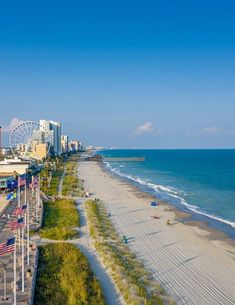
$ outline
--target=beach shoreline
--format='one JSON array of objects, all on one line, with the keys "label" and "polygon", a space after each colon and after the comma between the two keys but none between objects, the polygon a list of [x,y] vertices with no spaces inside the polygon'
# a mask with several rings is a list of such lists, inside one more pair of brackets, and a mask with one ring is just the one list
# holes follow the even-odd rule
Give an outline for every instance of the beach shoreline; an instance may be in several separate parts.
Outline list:
[{"label": "beach shoreline", "polygon": [[[160,202],[160,206],[155,209],[151,208],[149,204],[154,197],[122,179],[104,169],[102,165],[92,162],[81,162],[79,166],[80,177],[84,179],[85,185],[93,195],[94,198],[98,198],[104,202],[107,209],[112,214],[111,218],[120,236],[124,234],[133,238],[129,245],[131,248],[145,264],[150,271],[158,281],[163,284],[169,294],[176,298],[177,303],[184,304],[183,300],[187,299],[187,304],[233,304],[235,300],[235,292],[226,300],[226,292],[230,286],[234,288],[235,282],[235,260],[234,262],[235,252],[234,241],[229,239],[220,232],[212,229],[202,222],[190,221],[189,213],[185,213],[179,210],[174,206],[163,201]],[[202,295],[202,301],[198,303],[198,290]],[[161,217],[157,220],[152,217],[155,212]],[[222,296],[225,301],[222,303],[218,302]],[[190,264],[186,272],[184,269],[186,264]],[[159,255],[162,255],[162,264],[160,264]],[[166,225],[169,218],[171,225]],[[177,282],[184,282],[183,287]],[[179,274],[174,274],[177,269]],[[216,272],[219,267],[220,273]],[[214,291],[215,287],[217,292]]]},{"label": "beach shoreline", "polygon": [[189,210],[185,207],[176,205],[171,202],[161,198],[153,191],[147,190],[147,187],[141,185],[136,182],[132,181],[126,177],[121,176],[114,172],[102,163],[98,164],[101,170],[113,177],[125,183],[130,187],[141,197],[143,193],[145,197],[149,197],[150,200],[156,200],[170,209],[175,212],[177,219],[186,225],[190,226],[194,226],[198,227],[198,231],[202,230],[207,232],[208,238],[222,241],[234,247],[235,247],[235,229],[226,224],[211,219],[206,216],[195,213]]}]

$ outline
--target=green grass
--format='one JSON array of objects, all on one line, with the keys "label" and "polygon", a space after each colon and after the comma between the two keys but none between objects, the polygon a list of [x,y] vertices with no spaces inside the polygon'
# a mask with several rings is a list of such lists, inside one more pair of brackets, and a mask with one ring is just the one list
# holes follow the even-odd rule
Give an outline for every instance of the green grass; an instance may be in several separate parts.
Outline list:
[{"label": "green grass", "polygon": [[77,176],[77,172],[78,162],[73,160],[71,160],[66,163],[66,171],[65,176],[63,182],[62,191],[62,195],[65,196],[72,196],[83,197],[84,195],[84,190],[81,179],[80,180]]},{"label": "green grass", "polygon": [[44,202],[43,225],[40,231],[40,236],[46,238],[57,240],[63,240],[70,239],[78,237],[78,233],[76,232],[74,228],[79,226],[79,215],[76,208],[74,200],[69,199],[61,199],[54,202]]},{"label": "green grass", "polygon": [[85,203],[89,224],[90,235],[94,238],[95,246],[107,268],[110,269],[115,282],[122,293],[128,305],[141,305],[139,304],[151,305],[174,304],[174,303],[165,293],[159,284],[153,281],[151,276],[144,267],[141,261],[137,259],[134,253],[122,242],[117,234],[104,206],[100,201],[96,202],[88,199]]},{"label": "green grass", "polygon": [[[42,191],[49,196],[57,196],[58,192],[59,182],[60,184],[60,179],[63,173],[63,168],[61,168],[53,171],[52,172],[52,178],[50,184],[51,185],[48,185],[49,173],[47,169],[43,170],[41,174],[42,180],[41,187]],[[45,177],[45,180],[42,179],[44,179]]]},{"label": "green grass", "polygon": [[34,301],[34,305],[105,305],[105,303],[101,287],[91,270],[86,257],[77,249],[73,245],[64,243],[59,243],[57,244],[51,244],[39,248],[39,259],[37,277]]}]

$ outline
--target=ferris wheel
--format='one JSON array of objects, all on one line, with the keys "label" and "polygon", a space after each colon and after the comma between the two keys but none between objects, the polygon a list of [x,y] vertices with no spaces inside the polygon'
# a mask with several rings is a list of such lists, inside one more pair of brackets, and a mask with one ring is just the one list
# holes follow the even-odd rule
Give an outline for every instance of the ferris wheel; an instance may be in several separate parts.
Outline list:
[{"label": "ferris wheel", "polygon": [[9,142],[12,153],[16,156],[21,157],[25,159],[35,159],[40,160],[44,158],[49,153],[50,147],[52,143],[53,137],[52,131],[45,130],[44,126],[40,125],[38,122],[32,121],[26,121],[17,125],[13,130],[10,135]]}]

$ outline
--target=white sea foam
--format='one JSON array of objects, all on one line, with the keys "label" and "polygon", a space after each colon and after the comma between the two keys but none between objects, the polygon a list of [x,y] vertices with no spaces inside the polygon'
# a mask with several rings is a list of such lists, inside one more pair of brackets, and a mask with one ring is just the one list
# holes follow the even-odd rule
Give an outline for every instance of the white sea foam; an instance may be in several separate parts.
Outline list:
[{"label": "white sea foam", "polygon": [[202,210],[197,206],[189,204],[184,198],[180,197],[179,191],[169,186],[160,185],[149,182],[142,179],[141,178],[126,174],[123,173],[117,168],[112,167],[109,162],[105,162],[105,163],[109,170],[122,177],[127,178],[130,180],[140,184],[141,185],[146,186],[150,189],[154,190],[157,193],[161,195],[166,195],[170,197],[175,198],[176,201],[177,199],[177,203],[181,204],[187,208],[189,210],[197,214],[208,217],[209,218],[226,224],[231,226],[231,227],[235,228],[235,223],[212,214],[210,214]]}]

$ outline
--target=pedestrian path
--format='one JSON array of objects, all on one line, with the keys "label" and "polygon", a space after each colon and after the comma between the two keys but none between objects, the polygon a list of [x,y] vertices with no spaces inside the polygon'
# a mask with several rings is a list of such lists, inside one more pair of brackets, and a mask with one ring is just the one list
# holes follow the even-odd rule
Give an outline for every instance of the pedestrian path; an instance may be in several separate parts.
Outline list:
[{"label": "pedestrian path", "polygon": [[91,266],[92,270],[99,281],[103,289],[107,305],[122,305],[126,304],[123,298],[121,293],[118,289],[106,267],[102,263],[99,255],[94,246],[93,239],[90,237],[89,232],[86,214],[86,211],[84,205],[84,198],[75,200],[76,202],[80,217],[80,231],[79,229],[80,237],[78,240],[74,241],[74,245],[78,247],[84,254],[87,258]]},{"label": "pedestrian path", "polygon": [[5,209],[9,203],[9,200],[6,199],[6,194],[2,194],[1,196],[0,194],[0,203],[1,201],[0,208],[0,213],[2,213]]}]

